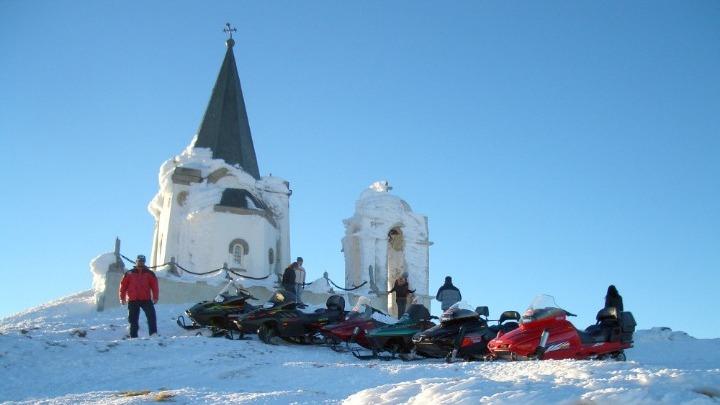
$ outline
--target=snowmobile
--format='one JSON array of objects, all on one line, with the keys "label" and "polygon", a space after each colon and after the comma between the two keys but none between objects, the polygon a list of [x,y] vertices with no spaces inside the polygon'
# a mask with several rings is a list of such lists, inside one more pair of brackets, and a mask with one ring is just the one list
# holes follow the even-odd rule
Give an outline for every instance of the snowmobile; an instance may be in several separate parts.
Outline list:
[{"label": "snowmobile", "polygon": [[[204,301],[196,304],[185,311],[185,315],[193,322],[188,325],[183,315],[179,316],[176,321],[179,326],[187,330],[194,330],[204,328],[209,328],[213,336],[231,336],[236,329],[233,320],[242,314],[256,310],[257,306],[250,304],[247,300],[258,300],[247,291],[236,286],[234,280],[230,280],[227,284],[212,301]],[[236,294],[230,294],[228,292],[232,286],[236,289]]]},{"label": "snowmobile", "polygon": [[326,325],[320,329],[321,334],[325,337],[326,342],[329,343],[331,349],[340,352],[346,352],[352,350],[350,345],[355,343],[370,350],[371,346],[366,336],[367,332],[389,324],[397,323],[397,320],[377,309],[372,307],[368,298],[363,296],[359,298],[357,303],[348,314],[345,320],[338,323],[330,324]]},{"label": "snowmobile", "polygon": [[[412,337],[417,333],[435,326],[431,319],[438,319],[434,316],[431,316],[427,308],[420,304],[412,304],[408,308],[406,313],[399,319],[397,323],[376,328],[367,332],[366,337],[369,343],[372,353],[368,354],[361,354],[359,350],[353,350],[353,355],[360,359],[372,359],[391,360],[399,357],[405,360],[409,360],[413,357],[411,352],[413,348]],[[390,353],[388,355],[381,354],[384,352]]]},{"label": "snowmobile", "polygon": [[523,315],[519,328],[499,335],[487,344],[493,358],[514,360],[531,359],[612,359],[622,361],[626,359],[624,350],[633,347],[632,339],[636,324],[635,320],[631,312],[619,312],[613,307],[605,308],[599,311],[596,317],[597,322],[583,331],[577,329],[566,318],[575,315],[557,306],[552,296],[542,295],[536,297]]},{"label": "snowmobile", "polygon": [[488,315],[489,311],[487,306],[481,306],[472,311],[466,303],[459,302],[447,309],[440,317],[440,324],[424,331],[418,333],[412,338],[415,353],[422,356],[437,358],[445,358],[447,362],[452,362],[459,358],[467,360],[484,359],[488,354],[487,346],[488,342],[496,337],[500,331],[507,332],[518,327],[520,315],[517,311],[504,311],[495,325],[489,325]]},{"label": "snowmobile", "polygon": [[261,341],[270,344],[276,344],[276,337],[294,343],[319,343],[323,341],[319,334],[320,328],[327,324],[344,320],[346,315],[344,310],[345,302],[343,297],[338,295],[331,295],[326,302],[326,307],[312,311],[308,310],[308,305],[296,302],[295,294],[280,289],[274,293],[266,305],[251,312],[242,315],[233,321],[238,329],[244,333],[257,333]]}]

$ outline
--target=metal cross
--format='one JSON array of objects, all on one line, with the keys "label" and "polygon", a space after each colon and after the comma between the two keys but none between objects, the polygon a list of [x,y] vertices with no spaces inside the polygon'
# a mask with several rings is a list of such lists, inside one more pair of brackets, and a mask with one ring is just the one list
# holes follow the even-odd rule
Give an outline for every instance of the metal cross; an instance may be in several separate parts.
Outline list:
[{"label": "metal cross", "polygon": [[226,28],[223,29],[223,32],[227,33],[229,35],[229,39],[232,39],[232,34],[233,32],[237,32],[237,29],[232,27],[230,23],[226,23]]}]

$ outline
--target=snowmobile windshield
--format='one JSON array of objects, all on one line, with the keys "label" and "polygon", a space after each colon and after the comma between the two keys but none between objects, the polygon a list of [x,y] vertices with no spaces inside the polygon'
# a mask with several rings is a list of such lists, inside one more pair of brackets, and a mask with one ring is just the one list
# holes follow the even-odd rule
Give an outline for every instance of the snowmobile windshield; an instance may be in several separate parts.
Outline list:
[{"label": "snowmobile windshield", "polygon": [[527,323],[537,321],[539,320],[566,314],[564,310],[558,307],[553,296],[542,294],[535,297],[524,313],[521,319],[521,323]]},{"label": "snowmobile windshield", "polygon": [[479,316],[474,310],[466,301],[461,301],[454,304],[444,311],[440,317],[440,322],[450,322],[460,318],[477,317]]},{"label": "snowmobile windshield", "polygon": [[370,305],[371,301],[365,296],[361,296],[348,314],[347,317],[348,320],[355,319],[371,319],[372,315],[376,310]]},{"label": "snowmobile windshield", "polygon": [[368,305],[364,305],[360,307],[356,306],[353,307],[352,311],[348,312],[347,317],[348,320],[353,319],[370,319],[375,311],[372,307]]},{"label": "snowmobile windshield", "polygon": [[365,296],[360,296],[356,304],[354,306],[351,311],[354,312],[363,312],[367,306],[368,307],[370,304],[370,300]]}]

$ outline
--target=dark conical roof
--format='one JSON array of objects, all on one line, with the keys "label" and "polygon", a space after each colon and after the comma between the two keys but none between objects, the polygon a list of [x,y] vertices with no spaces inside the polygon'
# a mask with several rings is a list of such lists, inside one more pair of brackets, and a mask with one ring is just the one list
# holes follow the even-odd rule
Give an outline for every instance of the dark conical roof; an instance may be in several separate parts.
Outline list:
[{"label": "dark conical roof", "polygon": [[260,178],[258,165],[241,87],[233,51],[234,40],[230,38],[227,42],[227,50],[207,108],[198,132],[197,138],[193,146],[209,148],[213,151],[213,158],[220,159],[231,165],[238,164],[256,179]]}]

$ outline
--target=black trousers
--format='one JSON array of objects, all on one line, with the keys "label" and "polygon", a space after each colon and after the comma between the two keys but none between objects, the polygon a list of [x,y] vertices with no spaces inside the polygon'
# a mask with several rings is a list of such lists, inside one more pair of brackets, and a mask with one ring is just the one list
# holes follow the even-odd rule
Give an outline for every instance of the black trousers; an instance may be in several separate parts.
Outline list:
[{"label": "black trousers", "polygon": [[140,309],[142,309],[146,316],[148,324],[148,329],[149,335],[157,333],[156,314],[152,301],[148,300],[141,301],[128,301],[128,320],[130,324],[130,337],[135,338],[138,336],[139,320]]},{"label": "black trousers", "polygon": [[396,303],[398,308],[398,318],[402,317],[406,310],[407,300],[406,298],[404,299],[396,299]]}]

